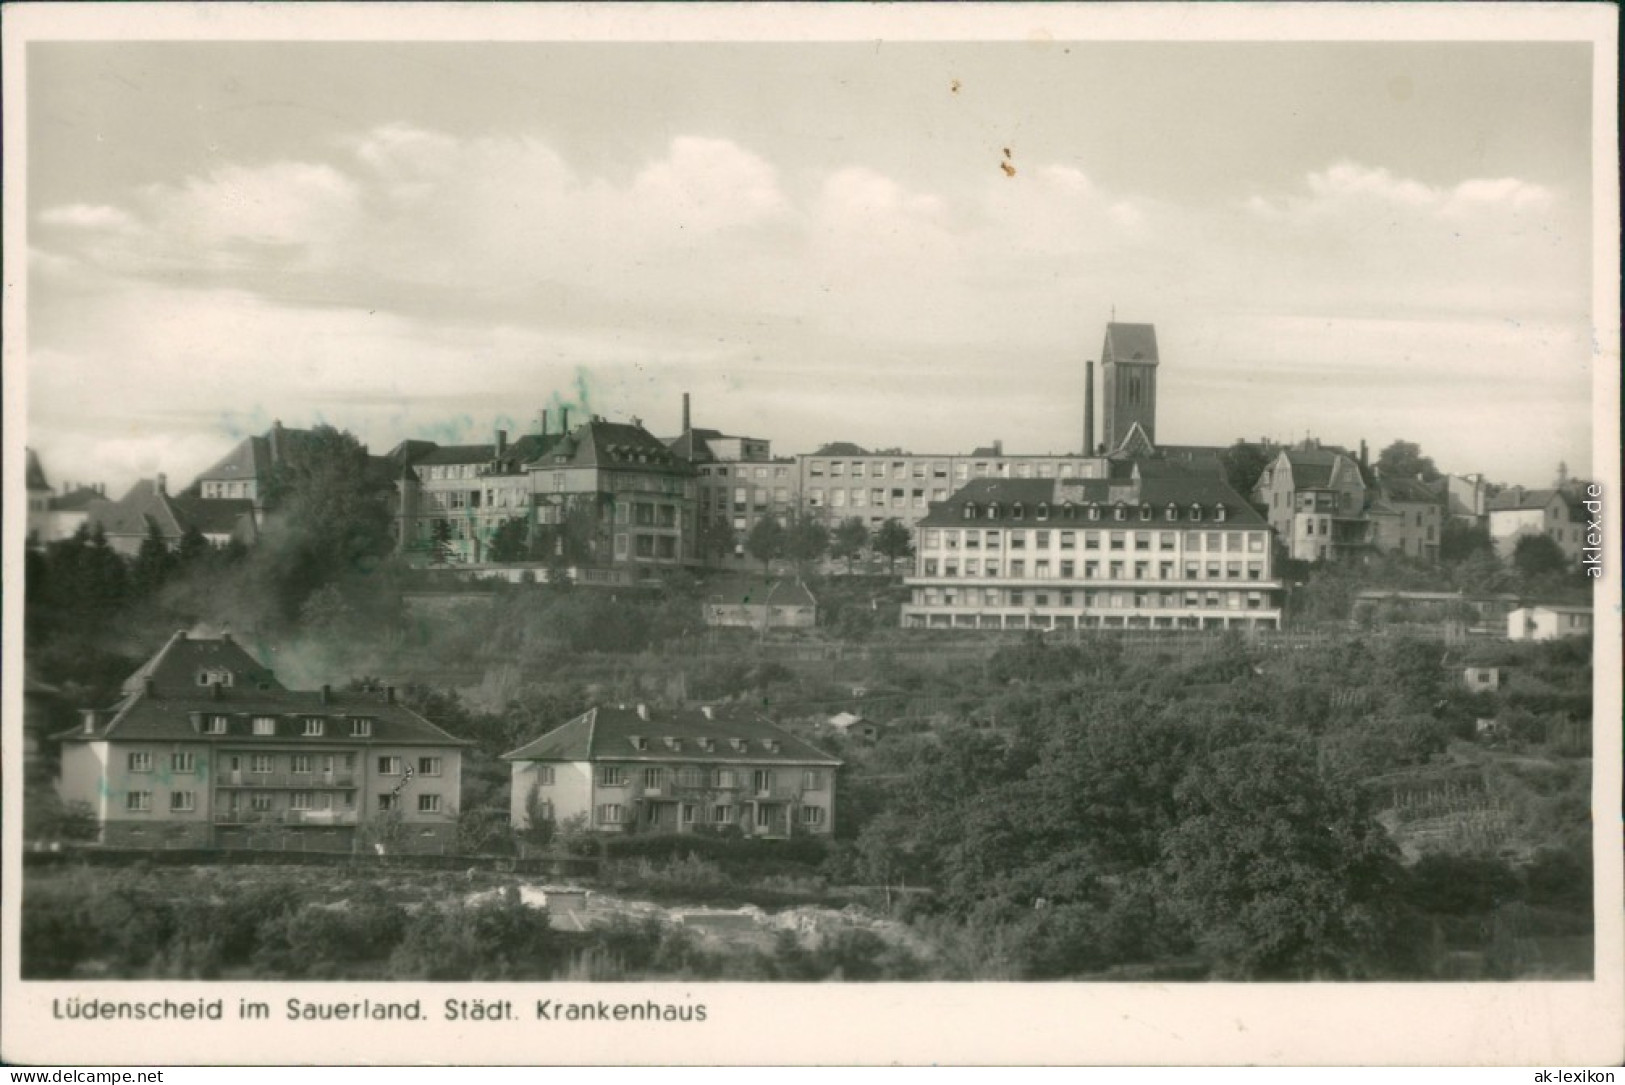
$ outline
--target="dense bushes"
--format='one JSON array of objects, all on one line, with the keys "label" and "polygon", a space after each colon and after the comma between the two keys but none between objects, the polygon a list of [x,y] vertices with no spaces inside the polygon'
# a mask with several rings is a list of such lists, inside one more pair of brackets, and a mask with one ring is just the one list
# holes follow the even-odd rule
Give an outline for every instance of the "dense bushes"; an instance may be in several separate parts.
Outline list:
[{"label": "dense bushes", "polygon": [[826,858],[829,844],[822,838],[805,836],[776,841],[753,840],[698,833],[677,834],[643,834],[611,838],[605,842],[605,855],[611,859],[634,858],[669,859],[692,855],[716,861],[729,867],[746,867],[765,863],[816,866]]}]

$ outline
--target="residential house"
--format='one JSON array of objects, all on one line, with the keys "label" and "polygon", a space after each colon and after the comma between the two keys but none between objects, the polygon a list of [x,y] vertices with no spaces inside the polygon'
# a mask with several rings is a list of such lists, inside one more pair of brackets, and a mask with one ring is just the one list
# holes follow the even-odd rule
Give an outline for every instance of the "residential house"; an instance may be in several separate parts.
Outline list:
[{"label": "residential house", "polygon": [[827,835],[833,831],[836,807],[836,772],[841,762],[746,709],[710,708],[662,710],[640,705],[594,708],[502,757],[512,763],[511,823],[522,829],[536,816],[559,822],[583,817],[591,830],[608,833],[636,831],[671,832],[736,829],[748,836],[780,838],[804,834]]},{"label": "residential house", "polygon": [[1274,571],[1268,523],[1214,471],[1155,460],[1124,463],[1112,479],[983,480],[967,484],[922,521],[914,575],[905,579],[912,597],[902,608],[902,623],[908,627],[1006,629],[1278,629],[1283,588]]},{"label": "residential house", "polygon": [[800,579],[781,578],[771,580],[738,576],[713,579],[706,584],[703,614],[706,624],[715,627],[740,627],[760,630],[814,628],[817,620],[817,600]]},{"label": "residential house", "polygon": [[1382,552],[1393,553],[1431,563],[1437,563],[1445,509],[1439,491],[1419,479],[1396,479],[1378,477],[1374,486],[1368,492],[1366,515],[1371,524],[1370,538],[1375,549]]},{"label": "residential house", "polygon": [[1590,635],[1593,630],[1593,609],[1589,606],[1543,604],[1517,608],[1507,615],[1507,637],[1511,640],[1545,640]]},{"label": "residential house", "polygon": [[43,541],[48,529],[47,519],[53,490],[45,474],[40,460],[34,449],[27,449],[25,474],[27,509],[26,536],[32,546]]},{"label": "residential house", "polygon": [[842,712],[828,718],[826,722],[829,728],[842,736],[872,744],[879,740],[880,730],[878,724],[864,716],[848,712]]},{"label": "residential house", "polygon": [[1463,475],[1447,475],[1433,484],[1441,493],[1446,505],[1446,515],[1452,520],[1460,521],[1471,527],[1482,526],[1488,510],[1488,486],[1482,474]]},{"label": "residential house", "polygon": [[1496,692],[1501,688],[1502,678],[1501,667],[1465,667],[1462,672],[1463,681],[1467,690],[1474,693],[1487,692]]},{"label": "residential house", "polygon": [[743,569],[753,560],[745,549],[745,542],[754,525],[771,515],[784,524],[800,511],[799,475],[794,459],[773,458],[769,439],[731,435],[712,429],[696,428],[691,425],[689,395],[683,394],[682,434],[665,442],[676,457],[694,466],[697,486],[696,508],[697,524],[702,533],[725,526],[732,534],[733,546],[712,549],[699,542],[696,552],[705,564],[720,568]]},{"label": "residential house", "polygon": [[250,499],[199,499],[194,492],[173,496],[168,489],[166,476],[161,473],[155,479],[139,479],[119,501],[93,503],[87,506],[85,522],[101,528],[110,546],[121,555],[134,556],[153,531],[173,550],[189,530],[196,529],[213,545],[222,546],[233,540],[248,544],[257,538],[256,511]]},{"label": "residential house", "polygon": [[1252,498],[1262,508],[1289,558],[1301,561],[1331,561],[1362,557],[1371,547],[1371,522],[1366,516],[1367,486],[1359,464],[1348,452],[1311,441],[1295,448],[1281,450],[1261,475]]},{"label": "residential house", "polygon": [[288,689],[229,635],[205,637],[178,632],[123,684],[121,697],[111,708],[83,710],[81,725],[56,736],[62,746],[59,794],[64,801],[89,805],[99,826],[103,845],[349,851],[362,844],[357,831],[371,821],[397,850],[452,850],[460,795],[462,749],[468,745],[397,702],[392,688],[351,691]]},{"label": "residential house", "polygon": [[1489,500],[1487,513],[1491,540],[1498,557],[1508,561],[1513,557],[1518,543],[1523,537],[1543,534],[1552,539],[1571,562],[1578,563],[1584,543],[1586,521],[1583,506],[1562,489],[1530,489],[1511,487]]}]

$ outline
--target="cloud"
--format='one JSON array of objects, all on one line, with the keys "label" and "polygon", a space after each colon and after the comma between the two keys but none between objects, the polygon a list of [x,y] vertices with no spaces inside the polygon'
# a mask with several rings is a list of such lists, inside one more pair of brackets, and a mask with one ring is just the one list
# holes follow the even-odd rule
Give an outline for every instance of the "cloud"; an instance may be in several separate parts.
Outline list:
[{"label": "cloud", "polygon": [[122,231],[134,225],[132,217],[120,209],[106,205],[71,204],[48,209],[40,215],[41,224],[52,226],[64,226],[77,229],[115,231]]}]

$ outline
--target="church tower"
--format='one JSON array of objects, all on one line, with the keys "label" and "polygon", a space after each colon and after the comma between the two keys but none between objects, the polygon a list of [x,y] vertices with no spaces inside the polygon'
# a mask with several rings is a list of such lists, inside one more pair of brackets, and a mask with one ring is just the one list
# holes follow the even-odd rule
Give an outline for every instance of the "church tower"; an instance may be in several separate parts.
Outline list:
[{"label": "church tower", "polygon": [[1153,324],[1108,323],[1102,352],[1103,398],[1102,440],[1108,453],[1118,450],[1136,423],[1149,441],[1155,442],[1156,374],[1159,360]]}]

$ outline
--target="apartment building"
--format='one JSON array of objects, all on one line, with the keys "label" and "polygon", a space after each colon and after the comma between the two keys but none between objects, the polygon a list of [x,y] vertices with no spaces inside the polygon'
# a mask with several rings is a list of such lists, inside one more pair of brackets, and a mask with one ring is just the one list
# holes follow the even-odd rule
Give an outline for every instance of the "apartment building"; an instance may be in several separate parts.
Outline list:
[{"label": "apartment building", "polygon": [[442,546],[452,562],[488,563],[497,531],[511,519],[523,521],[528,555],[539,561],[562,560],[575,567],[625,569],[641,580],[658,579],[663,572],[696,562],[696,478],[693,466],[646,430],[637,418],[623,424],[595,416],[564,433],[527,435],[510,444],[500,430],[493,445],[443,447],[420,441],[396,449],[387,457],[398,465],[402,549],[422,555]]},{"label": "apartment building", "polygon": [[1302,561],[1332,561],[1359,557],[1369,552],[1372,542],[1372,524],[1366,515],[1367,487],[1360,465],[1344,450],[1320,446],[1314,441],[1298,448],[1281,450],[1260,477],[1254,492],[1254,501],[1266,510],[1267,519],[1291,559]]},{"label": "apartment building", "polygon": [[199,638],[180,631],[123,684],[121,699],[108,710],[84,709],[79,727],[55,736],[62,746],[58,792],[64,801],[89,805],[100,828],[101,843],[120,846],[349,851],[359,845],[358,830],[369,821],[393,826],[390,846],[403,850],[443,850],[453,848],[460,793],[462,749],[469,745],[396,702],[393,689],[290,691],[229,635]]},{"label": "apartment building", "polygon": [[1582,506],[1562,489],[1531,489],[1512,487],[1488,500],[1487,514],[1490,536],[1497,557],[1510,561],[1520,539],[1526,536],[1543,534],[1555,541],[1569,560],[1578,562],[1584,543],[1586,520]]},{"label": "apartment building", "polygon": [[989,479],[969,482],[922,521],[914,575],[905,579],[912,595],[901,611],[904,627],[1003,629],[1270,629],[1280,627],[1282,584],[1275,576],[1268,524],[1213,471],[1155,460],[1119,464],[1120,477],[1109,479]]},{"label": "apartment building", "polygon": [[1002,441],[966,454],[920,455],[898,451],[870,452],[849,443],[829,444],[816,453],[797,456],[799,486],[805,510],[831,527],[853,516],[863,520],[872,531],[893,517],[912,530],[928,515],[932,504],[947,501],[952,493],[970,482],[983,479],[1085,479],[1106,477],[1108,461],[1103,457],[1075,455],[1017,455],[1004,453]]},{"label": "apartment building", "polygon": [[715,568],[743,570],[753,562],[745,550],[745,540],[756,523],[770,516],[786,522],[801,509],[799,475],[794,459],[772,457],[769,439],[725,434],[719,430],[691,427],[689,395],[683,394],[683,434],[665,442],[676,457],[694,466],[696,486],[696,524],[699,535],[723,539],[731,532],[732,546],[711,546],[697,541],[696,552],[701,561]]},{"label": "apartment building", "polygon": [[1396,479],[1378,477],[1368,493],[1369,504],[1365,514],[1371,523],[1370,540],[1377,551],[1397,554],[1430,563],[1437,562],[1443,524],[1446,513],[1446,497],[1439,487],[1430,486],[1419,479]]},{"label": "apartment building", "polygon": [[639,705],[596,707],[504,756],[512,765],[511,816],[514,827],[528,826],[533,815],[558,822],[583,817],[594,832],[689,832],[702,829],[738,831],[750,837],[780,838],[804,834],[829,835],[833,830],[836,807],[836,771],[842,763],[748,710],[720,708],[663,710]]}]

